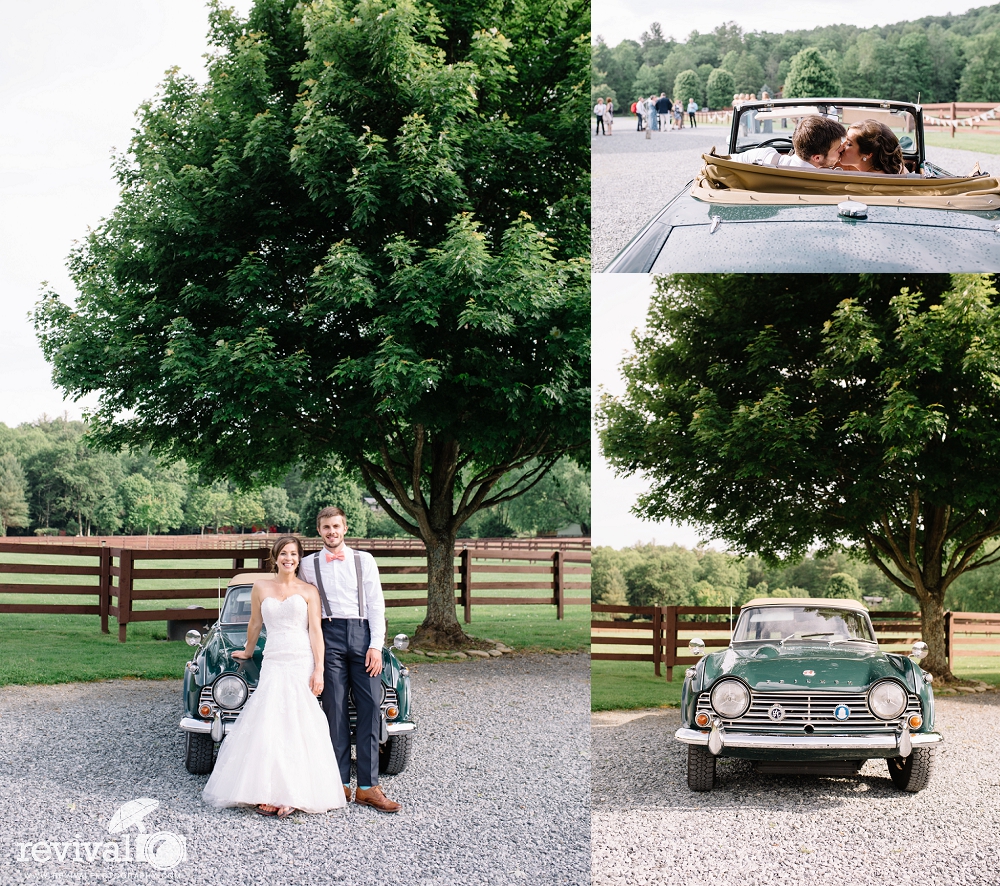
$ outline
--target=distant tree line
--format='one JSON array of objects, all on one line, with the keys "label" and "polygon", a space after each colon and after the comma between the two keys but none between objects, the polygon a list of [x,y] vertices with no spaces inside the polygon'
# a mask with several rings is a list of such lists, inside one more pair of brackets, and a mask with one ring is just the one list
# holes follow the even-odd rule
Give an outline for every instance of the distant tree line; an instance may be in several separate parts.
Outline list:
[{"label": "distant tree line", "polygon": [[[305,477],[300,467],[292,468],[281,483],[243,491],[227,481],[204,482],[183,460],[167,465],[150,455],[149,450],[108,452],[89,446],[84,422],[47,417],[11,428],[0,422],[0,535],[89,535],[238,532],[274,529],[314,534],[314,515],[324,506],[336,504],[346,511],[351,536],[397,538],[405,532],[366,497],[358,478],[336,463],[318,477]],[[463,527],[466,538],[527,535],[558,530],[576,522],[589,533],[590,475],[569,460],[562,461],[525,496],[479,513]]]},{"label": "distant tree line", "polygon": [[[613,605],[739,606],[758,597],[846,597],[861,601],[865,595],[884,598],[875,608],[886,611],[914,611],[917,602],[890,583],[873,563],[853,559],[842,552],[827,556],[808,556],[800,561],[772,569],[757,557],[743,558],[709,549],[690,549],[676,545],[639,544],[618,550],[608,547],[594,547],[592,563],[592,602]],[[953,611],[985,612],[1000,611],[1000,564],[960,576],[949,589],[945,606]]]},{"label": "distant tree line", "polygon": [[760,94],[762,89],[792,97],[806,94],[793,88],[803,69],[807,74],[820,76],[824,94],[933,103],[953,101],[1000,102],[1000,5],[974,9],[960,15],[929,16],[913,21],[865,29],[850,25],[833,25],[781,33],[745,32],[736,22],[727,22],[704,34],[694,31],[682,42],[666,36],[660,24],[655,22],[638,40],[626,39],[612,48],[599,35],[592,47],[592,95],[614,98],[619,108],[641,96],[664,93],[685,102],[693,96],[700,105],[715,108],[729,106],[734,93]]}]

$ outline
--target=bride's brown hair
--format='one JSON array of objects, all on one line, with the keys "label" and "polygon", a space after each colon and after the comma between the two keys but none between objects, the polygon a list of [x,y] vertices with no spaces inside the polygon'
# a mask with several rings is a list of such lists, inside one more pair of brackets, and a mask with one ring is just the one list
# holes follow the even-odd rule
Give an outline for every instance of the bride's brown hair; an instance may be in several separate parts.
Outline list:
[{"label": "bride's brown hair", "polygon": [[881,172],[889,174],[899,174],[906,171],[903,167],[903,154],[899,141],[891,129],[885,124],[873,119],[866,119],[850,125],[849,131],[856,133],[854,140],[861,153],[870,155],[870,161],[873,167]]},{"label": "bride's brown hair", "polygon": [[278,538],[272,546],[269,558],[270,566],[272,572],[277,573],[278,569],[277,562],[277,558],[284,547],[290,543],[294,543],[297,549],[299,557],[299,566],[297,566],[295,574],[298,575],[298,570],[301,565],[304,552],[300,539],[292,535],[286,535]]}]

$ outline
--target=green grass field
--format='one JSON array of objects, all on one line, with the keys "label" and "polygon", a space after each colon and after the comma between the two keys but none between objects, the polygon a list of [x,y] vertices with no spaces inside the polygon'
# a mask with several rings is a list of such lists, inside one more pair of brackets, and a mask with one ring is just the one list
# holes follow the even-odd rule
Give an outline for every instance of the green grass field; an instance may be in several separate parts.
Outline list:
[{"label": "green grass field", "polygon": [[[947,132],[925,132],[925,139],[927,145],[994,154],[1000,154],[1000,133],[957,132],[953,139]],[[956,172],[965,172],[960,170],[948,170]]]},{"label": "green grass field", "polygon": [[[121,678],[163,679],[180,677],[192,650],[185,643],[166,641],[166,622],[133,622],[128,625],[126,643],[117,642],[118,621],[109,618],[110,635],[101,634],[99,616],[83,615],[0,613],[0,685],[68,682]],[[521,652],[584,651],[589,647],[589,606],[566,605],[564,620],[556,620],[554,605],[476,606],[474,584],[472,624],[465,626],[466,632],[476,637],[498,640]],[[69,595],[1,593],[2,603],[97,604],[96,577],[62,576],[66,584],[95,585],[95,595]],[[411,636],[423,618],[423,609],[416,607],[387,608],[390,637],[401,631]],[[135,601],[134,609],[184,608],[190,604],[215,608],[215,593],[208,597],[172,600]],[[137,580],[136,588],[154,589],[207,587],[213,583],[210,579],[165,579]],[[59,565],[82,562],[77,558],[46,555],[3,554],[0,563],[25,562]],[[217,568],[218,560],[156,561],[155,567]],[[58,580],[50,575],[4,575],[6,583],[55,584]],[[484,596],[529,597],[546,595],[541,590],[484,591]],[[497,581],[531,579],[529,574],[496,574]],[[387,591],[386,598],[415,596],[405,591]],[[586,597],[585,590],[570,590],[567,596]],[[423,657],[403,654],[403,660],[430,661]],[[410,559],[393,559],[393,565],[406,565]],[[383,576],[383,581],[399,580],[399,576]]]}]

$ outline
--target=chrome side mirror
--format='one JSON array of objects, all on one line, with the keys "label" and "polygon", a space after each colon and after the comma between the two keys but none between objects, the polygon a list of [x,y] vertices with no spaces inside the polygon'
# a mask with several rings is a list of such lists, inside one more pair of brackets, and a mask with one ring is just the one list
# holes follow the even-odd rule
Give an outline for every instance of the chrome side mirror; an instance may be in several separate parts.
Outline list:
[{"label": "chrome side mirror", "polygon": [[200,645],[202,639],[202,635],[197,629],[190,629],[185,635],[185,642],[191,646],[196,646]]},{"label": "chrome side mirror", "polygon": [[705,653],[705,642],[699,638],[693,638],[689,641],[688,648],[691,655],[699,656]]},{"label": "chrome side mirror", "polygon": [[409,640],[407,635],[400,633],[395,636],[393,640],[392,648],[401,651],[407,651],[409,644]]},{"label": "chrome side mirror", "polygon": [[918,641],[913,644],[909,657],[913,662],[917,663],[924,659],[928,654],[929,651],[926,643],[922,641]]}]

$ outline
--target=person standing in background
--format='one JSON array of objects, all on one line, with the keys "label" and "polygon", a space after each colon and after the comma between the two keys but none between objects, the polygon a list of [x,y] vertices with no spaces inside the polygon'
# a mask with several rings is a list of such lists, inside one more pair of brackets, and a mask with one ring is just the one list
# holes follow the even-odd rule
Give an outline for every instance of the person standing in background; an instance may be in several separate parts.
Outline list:
[{"label": "person standing in background", "polygon": [[690,98],[687,107],[691,128],[696,128],[697,126],[696,118],[695,114],[699,107],[694,98]]},{"label": "person standing in background", "polygon": [[599,98],[597,103],[594,107],[593,112],[595,116],[596,120],[595,132],[594,133],[595,137],[604,130],[604,117],[606,109],[605,103],[603,98]]},{"label": "person standing in background", "polygon": [[613,99],[610,97],[606,99],[604,117],[603,117],[605,125],[606,133],[608,136],[612,135],[613,119]]}]

